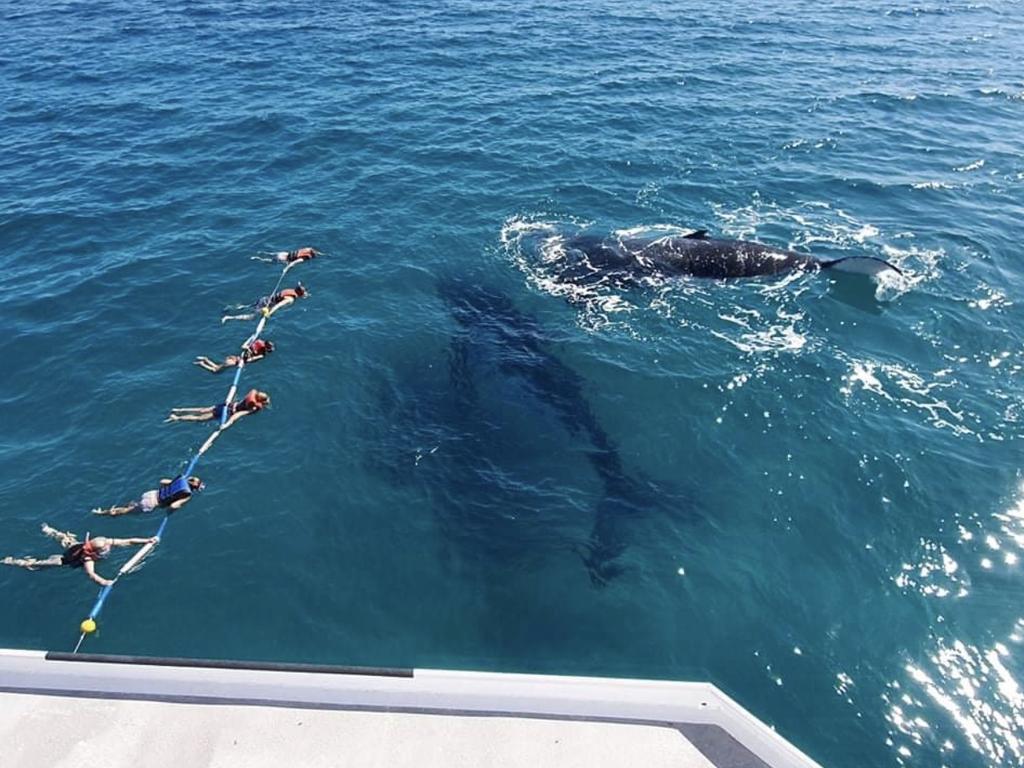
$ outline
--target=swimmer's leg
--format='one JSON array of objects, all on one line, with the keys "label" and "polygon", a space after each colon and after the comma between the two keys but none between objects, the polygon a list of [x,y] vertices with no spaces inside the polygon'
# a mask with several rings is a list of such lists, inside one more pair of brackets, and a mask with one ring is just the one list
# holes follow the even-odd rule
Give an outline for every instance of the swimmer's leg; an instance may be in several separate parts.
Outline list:
[{"label": "swimmer's leg", "polygon": [[165,423],[177,421],[198,422],[208,421],[214,418],[214,414],[209,409],[205,409],[209,412],[201,413],[172,413],[165,419]]},{"label": "swimmer's leg", "polygon": [[228,321],[235,320],[241,320],[243,321],[255,319],[256,315],[252,313],[246,313],[248,314],[230,315],[226,315],[221,318],[222,324]]},{"label": "swimmer's leg", "polygon": [[58,541],[61,547],[67,548],[79,542],[73,533],[61,531],[53,528],[44,522],[40,528],[43,534]]},{"label": "swimmer's leg", "polygon": [[92,509],[92,513],[98,515],[117,516],[131,513],[137,510],[140,505],[134,501],[122,506],[112,506],[107,509],[99,508]]},{"label": "swimmer's leg", "polygon": [[217,363],[205,356],[199,356],[194,360],[194,364],[203,368],[204,369],[213,373],[220,373],[226,366]]},{"label": "swimmer's leg", "polygon": [[31,557],[21,558],[16,558],[8,556],[0,560],[0,564],[25,568],[31,570],[36,570],[40,568],[59,567],[63,565],[62,555],[52,555],[44,559],[39,559]]}]

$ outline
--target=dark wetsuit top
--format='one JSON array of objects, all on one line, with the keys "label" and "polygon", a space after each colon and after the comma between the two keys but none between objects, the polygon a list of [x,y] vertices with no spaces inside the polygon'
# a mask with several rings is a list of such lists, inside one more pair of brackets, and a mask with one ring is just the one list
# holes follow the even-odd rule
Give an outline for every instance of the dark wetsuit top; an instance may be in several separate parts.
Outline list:
[{"label": "dark wetsuit top", "polygon": [[74,568],[82,568],[87,561],[95,561],[103,557],[87,543],[77,543],[66,549],[62,555],[61,559],[63,565]]}]

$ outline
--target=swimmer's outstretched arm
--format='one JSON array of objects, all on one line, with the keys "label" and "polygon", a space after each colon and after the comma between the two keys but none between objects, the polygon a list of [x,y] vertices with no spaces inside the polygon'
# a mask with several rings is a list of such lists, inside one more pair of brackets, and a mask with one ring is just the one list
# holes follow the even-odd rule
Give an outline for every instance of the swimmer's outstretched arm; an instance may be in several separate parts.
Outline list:
[{"label": "swimmer's outstretched arm", "polygon": [[291,305],[295,300],[291,297],[287,297],[278,302],[268,309],[266,313],[266,318],[271,316],[279,309]]},{"label": "swimmer's outstretched arm", "polygon": [[221,430],[225,430],[231,426],[243,417],[249,415],[251,411],[237,411],[225,422],[221,428]]},{"label": "swimmer's outstretched arm", "polygon": [[94,561],[88,560],[83,563],[83,569],[89,579],[102,586],[108,586],[113,584],[113,580],[106,579],[96,572]]},{"label": "swimmer's outstretched arm", "polygon": [[[99,575],[95,569],[95,564],[93,560],[88,560],[83,563],[83,569],[89,578],[102,586],[108,586],[112,584],[114,580],[107,579]],[[150,544],[158,541],[158,537],[150,537],[148,538],[109,539],[110,545],[120,547]]]},{"label": "swimmer's outstretched arm", "polygon": [[145,538],[110,539],[109,539],[111,546],[121,547],[143,545],[158,542],[158,537],[147,537]]}]

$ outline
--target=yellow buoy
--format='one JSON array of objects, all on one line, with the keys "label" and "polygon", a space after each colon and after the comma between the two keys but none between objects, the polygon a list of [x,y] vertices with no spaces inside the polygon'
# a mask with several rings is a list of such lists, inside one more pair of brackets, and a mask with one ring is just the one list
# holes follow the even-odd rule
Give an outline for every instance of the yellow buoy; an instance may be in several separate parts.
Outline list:
[{"label": "yellow buoy", "polygon": [[92,618],[87,618],[80,623],[81,631],[86,634],[89,634],[95,631],[97,627],[96,623]]}]

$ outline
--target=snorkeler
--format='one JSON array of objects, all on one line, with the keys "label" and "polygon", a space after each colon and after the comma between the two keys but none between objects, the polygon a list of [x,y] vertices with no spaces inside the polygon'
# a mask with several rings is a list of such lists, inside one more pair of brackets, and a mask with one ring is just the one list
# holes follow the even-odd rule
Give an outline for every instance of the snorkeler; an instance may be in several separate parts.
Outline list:
[{"label": "snorkeler", "polygon": [[174,408],[164,422],[177,421],[185,421],[198,422],[215,420],[220,421],[224,416],[227,408],[227,419],[223,425],[222,429],[228,428],[244,416],[258,412],[270,403],[270,395],[252,388],[241,401],[235,401],[229,404],[221,403],[213,406]]},{"label": "snorkeler", "polygon": [[236,367],[242,362],[249,364],[262,359],[275,350],[275,346],[272,342],[261,339],[257,339],[244,349],[240,355],[228,355],[222,363],[218,363],[205,356],[197,356],[193,364],[213,373],[219,373],[226,369]]},{"label": "snorkeler", "polygon": [[148,513],[159,508],[166,509],[169,513],[179,509],[191,500],[193,494],[204,489],[204,485],[198,477],[192,476],[186,479],[180,475],[172,479],[161,479],[159,489],[150,490],[143,493],[139,500],[120,506],[112,506],[106,509],[100,508],[92,509],[93,513],[99,515],[118,516],[137,512]]},{"label": "snorkeler", "polygon": [[[264,297],[254,304],[254,308],[269,317],[279,309],[290,305],[300,298],[307,298],[310,294],[299,281],[295,288],[284,289],[271,296]],[[237,315],[224,315],[221,320],[222,324],[230,320],[251,320],[259,316],[257,312]]]},{"label": "snorkeler", "polygon": [[279,262],[284,264],[291,265],[303,261],[307,261],[324,254],[311,247],[304,247],[293,251],[283,251],[275,252],[269,255],[253,256],[252,259],[268,262]]},{"label": "snorkeler", "polygon": [[44,523],[42,527],[43,534],[57,540],[64,549],[63,554],[54,554],[45,559],[4,557],[0,563],[35,570],[40,568],[61,567],[82,568],[91,580],[103,586],[112,584],[113,580],[106,579],[95,571],[95,562],[108,556],[112,547],[139,546],[157,542],[157,537],[120,539],[104,537],[87,538],[84,543],[79,543],[74,534],[57,530]]}]

